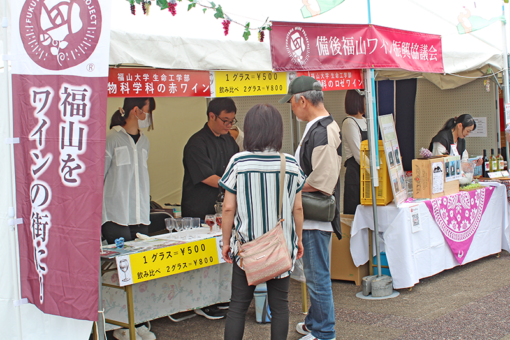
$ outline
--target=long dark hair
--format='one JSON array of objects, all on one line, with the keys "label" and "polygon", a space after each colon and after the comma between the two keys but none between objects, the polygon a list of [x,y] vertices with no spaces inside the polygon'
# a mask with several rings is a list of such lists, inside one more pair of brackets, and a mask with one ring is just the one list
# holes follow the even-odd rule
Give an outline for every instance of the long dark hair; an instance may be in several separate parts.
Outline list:
[{"label": "long dark hair", "polygon": [[476,123],[472,116],[468,114],[463,114],[458,117],[452,118],[449,119],[444,125],[440,131],[449,130],[453,129],[457,124],[462,123],[462,124],[463,129],[474,125],[473,130],[477,129],[476,128]]},{"label": "long dark hair", "polygon": [[250,109],[247,113],[244,120],[244,137],[243,146],[246,151],[263,151],[267,149],[273,149],[277,151],[280,151],[282,147],[283,133],[283,121],[281,115],[277,109],[270,104],[257,104]]},{"label": "long dark hair", "polygon": [[150,130],[154,130],[154,122],[153,118],[152,113],[156,108],[156,103],[154,98],[152,97],[149,98],[149,122],[150,124],[147,130],[150,131]]},{"label": "long dark hair", "polygon": [[125,98],[124,103],[122,109],[122,114],[120,108],[113,115],[111,119],[110,128],[111,130],[115,126],[124,126],[129,115],[132,110],[136,107],[142,109],[146,105],[146,101],[151,99],[149,98]]}]

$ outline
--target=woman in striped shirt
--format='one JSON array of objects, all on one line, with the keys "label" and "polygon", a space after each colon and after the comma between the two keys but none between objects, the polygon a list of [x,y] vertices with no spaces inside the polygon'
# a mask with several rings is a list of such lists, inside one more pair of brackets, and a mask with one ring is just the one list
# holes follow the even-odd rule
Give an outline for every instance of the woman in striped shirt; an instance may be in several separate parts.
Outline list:
[{"label": "woman in striped shirt", "polygon": [[[230,306],[225,327],[225,339],[243,339],[245,316],[253,296],[255,286],[248,285],[245,273],[241,266],[236,239],[232,232],[233,227],[238,231],[242,243],[252,241],[277,226],[279,203],[280,157],[279,152],[282,146],[283,134],[283,122],[280,114],[274,106],[267,104],[258,104],[251,108],[246,115],[244,125],[244,147],[246,151],[238,153],[232,157],[219,185],[226,189],[223,207],[223,257],[229,263],[233,262],[232,291]],[[286,165],[282,212],[284,235],[293,263],[303,255],[302,235],[303,215],[301,196],[301,190],[305,182],[305,177],[295,158],[285,153]],[[283,339],[287,337],[289,320],[288,295],[290,276],[291,270],[267,282],[269,306],[271,311],[271,339]]]}]

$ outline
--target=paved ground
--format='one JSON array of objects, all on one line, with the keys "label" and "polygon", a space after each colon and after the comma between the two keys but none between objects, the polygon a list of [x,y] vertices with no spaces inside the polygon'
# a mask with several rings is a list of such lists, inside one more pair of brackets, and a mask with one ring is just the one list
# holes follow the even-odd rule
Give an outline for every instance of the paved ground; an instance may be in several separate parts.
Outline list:
[{"label": "paved ground", "polygon": [[[504,251],[500,257],[492,256],[444,272],[430,278],[424,279],[411,290],[401,290],[397,298],[378,301],[368,301],[354,297],[362,289],[350,282],[333,281],[333,290],[336,309],[336,323],[337,339],[397,339],[402,340],[429,339],[473,339],[480,340],[501,339],[510,340],[510,255]],[[152,321],[152,329],[159,340],[182,339],[223,339],[224,320],[212,321],[198,316],[180,323],[174,323],[167,318]],[[301,311],[300,283],[291,280],[290,305],[290,322],[288,339],[299,339],[299,335],[294,329],[296,323],[302,321],[304,317]],[[248,312],[244,339],[249,340],[269,339],[270,325],[256,324],[255,319],[255,312],[253,303]],[[113,339],[109,331],[109,339]]]}]

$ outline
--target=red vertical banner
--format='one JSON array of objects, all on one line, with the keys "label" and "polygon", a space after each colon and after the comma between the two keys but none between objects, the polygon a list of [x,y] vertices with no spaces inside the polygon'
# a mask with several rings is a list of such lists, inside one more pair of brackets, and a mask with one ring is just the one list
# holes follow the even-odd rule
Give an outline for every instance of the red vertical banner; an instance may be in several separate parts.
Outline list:
[{"label": "red vertical banner", "polygon": [[23,220],[18,226],[21,295],[45,313],[85,320],[97,320],[100,235],[104,168],[108,63],[110,2],[106,0],[11,1],[12,25],[12,72],[14,137],[19,137],[20,143],[15,146],[16,190],[17,217]]}]

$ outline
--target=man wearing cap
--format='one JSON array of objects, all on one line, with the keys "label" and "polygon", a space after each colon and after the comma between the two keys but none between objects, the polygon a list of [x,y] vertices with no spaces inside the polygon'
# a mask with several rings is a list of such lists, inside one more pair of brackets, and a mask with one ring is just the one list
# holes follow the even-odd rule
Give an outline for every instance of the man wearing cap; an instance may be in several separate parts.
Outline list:
[{"label": "man wearing cap", "polygon": [[294,79],[289,86],[288,93],[279,103],[290,103],[292,109],[298,120],[307,122],[303,137],[296,151],[295,156],[307,177],[303,190],[305,192],[314,192],[319,191],[327,195],[335,195],[337,202],[335,218],[332,222],[322,222],[305,219],[303,227],[303,241],[304,251],[303,260],[305,277],[310,296],[311,304],[304,322],[297,323],[296,330],[301,334],[305,336],[300,339],[323,340],[335,339],[335,315],[331,285],[329,262],[329,245],[333,231],[341,239],[339,211],[340,184],[339,179],[341,167],[341,143],[340,128],[329,113],[324,107],[322,87],[313,77],[301,76]]}]

